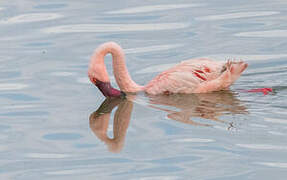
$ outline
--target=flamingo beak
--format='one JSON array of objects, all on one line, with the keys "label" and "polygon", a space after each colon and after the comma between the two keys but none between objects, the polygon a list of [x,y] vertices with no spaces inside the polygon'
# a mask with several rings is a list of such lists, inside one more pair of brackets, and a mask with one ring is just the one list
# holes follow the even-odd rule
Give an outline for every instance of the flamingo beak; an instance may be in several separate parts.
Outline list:
[{"label": "flamingo beak", "polygon": [[127,95],[124,92],[116,89],[111,86],[110,82],[103,82],[99,80],[95,80],[96,83],[95,84],[105,97],[123,97],[123,98]]}]

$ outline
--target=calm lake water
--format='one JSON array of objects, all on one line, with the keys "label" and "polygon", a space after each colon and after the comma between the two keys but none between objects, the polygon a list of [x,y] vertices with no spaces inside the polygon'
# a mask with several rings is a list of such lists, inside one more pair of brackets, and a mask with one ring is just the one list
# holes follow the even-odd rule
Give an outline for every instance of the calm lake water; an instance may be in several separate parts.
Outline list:
[{"label": "calm lake water", "polygon": [[[161,179],[167,180],[188,179],[236,180],[249,179],[287,179],[287,40],[287,1],[283,0],[228,1],[224,0],[214,1],[210,0],[148,1],[98,1],[87,0],[79,1],[48,1],[17,0],[0,2],[0,175],[0,179],[136,179],[148,180]],[[159,72],[185,59],[200,57],[211,57],[219,60],[242,59],[249,63],[249,67],[238,81],[232,86],[230,91],[197,95],[148,96],[143,93],[129,95],[127,99],[106,100],[87,78],[87,68],[91,54],[98,45],[107,41],[115,41],[123,47],[126,53],[127,66],[133,79],[140,84],[145,84]],[[241,89],[263,88],[273,88],[275,92],[267,95],[260,93],[242,93]],[[112,77],[111,56],[107,56],[106,62]]]}]

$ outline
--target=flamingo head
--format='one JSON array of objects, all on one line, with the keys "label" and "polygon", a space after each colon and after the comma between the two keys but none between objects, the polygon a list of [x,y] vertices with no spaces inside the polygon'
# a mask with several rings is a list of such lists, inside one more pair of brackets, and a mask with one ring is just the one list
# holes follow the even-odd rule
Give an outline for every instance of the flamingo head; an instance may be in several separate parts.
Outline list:
[{"label": "flamingo head", "polygon": [[106,70],[105,66],[96,64],[91,64],[88,71],[88,76],[90,80],[102,93],[105,97],[125,97],[125,93],[112,87],[108,76]]}]

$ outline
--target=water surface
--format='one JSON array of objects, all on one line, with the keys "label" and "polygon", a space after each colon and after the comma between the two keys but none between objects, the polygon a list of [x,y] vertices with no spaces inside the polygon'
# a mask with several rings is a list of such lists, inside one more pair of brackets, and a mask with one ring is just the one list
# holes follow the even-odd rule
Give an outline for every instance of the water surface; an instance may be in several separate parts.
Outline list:
[{"label": "water surface", "polygon": [[[283,0],[230,1],[222,0],[217,1],[183,0],[175,2],[157,1],[78,1],[4,1],[0,3],[0,156],[0,179],[158,179],[287,179],[287,105],[286,101],[287,91],[287,47],[286,39],[287,31],[286,14],[287,2]],[[143,93],[123,99],[110,101],[105,99],[87,78],[87,68],[91,54],[98,45],[107,41],[114,41],[120,44],[126,52],[126,60],[129,71],[134,80],[140,84],[145,84],[159,72],[168,68],[182,60],[199,57],[209,57],[217,60],[242,59],[248,62],[249,66],[240,79],[231,87],[230,91],[201,95],[147,96]],[[260,93],[242,93],[241,89],[261,88],[272,87],[275,92],[268,95]],[[111,76],[111,56],[107,56],[106,63]]]}]

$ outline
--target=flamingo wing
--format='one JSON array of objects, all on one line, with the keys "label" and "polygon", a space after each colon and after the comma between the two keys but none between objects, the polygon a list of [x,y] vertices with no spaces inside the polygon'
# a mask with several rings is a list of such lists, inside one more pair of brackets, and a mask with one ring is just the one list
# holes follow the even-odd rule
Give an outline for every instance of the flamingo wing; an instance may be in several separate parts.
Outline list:
[{"label": "flamingo wing", "polygon": [[208,59],[194,59],[190,60],[184,61],[172,68],[165,71],[161,73],[157,76],[145,86],[145,91],[150,94],[159,94],[180,93],[193,93],[196,88],[203,82],[207,82],[216,78],[220,75],[220,69],[222,69],[222,63],[212,61]]}]

